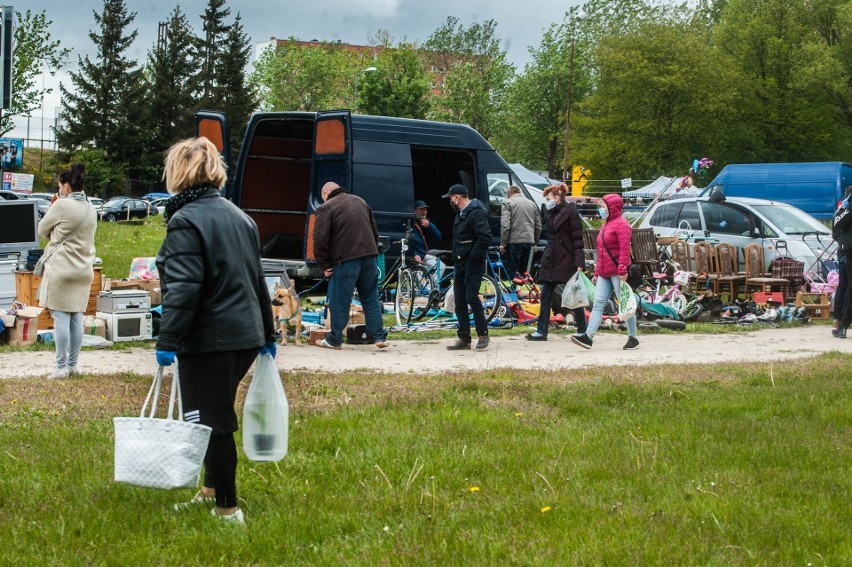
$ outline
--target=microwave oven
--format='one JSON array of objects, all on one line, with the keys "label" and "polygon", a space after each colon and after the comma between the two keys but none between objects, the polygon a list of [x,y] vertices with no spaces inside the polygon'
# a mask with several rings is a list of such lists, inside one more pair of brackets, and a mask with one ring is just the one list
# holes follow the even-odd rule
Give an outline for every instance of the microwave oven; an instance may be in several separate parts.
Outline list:
[{"label": "microwave oven", "polygon": [[152,316],[150,312],[131,312],[109,313],[97,311],[96,316],[106,321],[106,339],[114,342],[140,340],[148,340],[152,339]]}]

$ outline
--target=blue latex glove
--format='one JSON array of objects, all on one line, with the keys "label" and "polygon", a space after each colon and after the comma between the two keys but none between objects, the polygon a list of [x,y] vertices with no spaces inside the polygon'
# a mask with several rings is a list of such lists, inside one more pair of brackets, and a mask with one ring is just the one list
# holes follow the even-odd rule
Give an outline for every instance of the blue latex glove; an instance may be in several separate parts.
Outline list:
[{"label": "blue latex glove", "polygon": [[175,351],[161,350],[156,350],[156,359],[159,365],[164,366],[169,366],[173,364],[175,359],[176,353]]},{"label": "blue latex glove", "polygon": [[847,197],[847,198],[843,200],[841,204],[843,208],[849,208],[849,203],[850,197]]},{"label": "blue latex glove", "polygon": [[265,344],[264,346],[260,347],[259,352],[261,355],[266,354],[270,355],[273,358],[275,358],[277,350],[276,342],[274,340]]}]

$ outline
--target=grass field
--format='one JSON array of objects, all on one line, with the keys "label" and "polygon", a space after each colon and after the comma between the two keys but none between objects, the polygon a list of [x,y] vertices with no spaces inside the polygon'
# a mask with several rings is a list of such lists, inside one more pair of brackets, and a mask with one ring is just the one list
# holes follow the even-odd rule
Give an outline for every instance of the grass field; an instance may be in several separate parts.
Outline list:
[{"label": "grass field", "polygon": [[118,223],[99,222],[95,235],[95,241],[96,255],[103,260],[104,276],[112,278],[127,278],[132,259],[138,257],[155,257],[165,236],[166,228],[162,215],[150,217],[143,225],[133,225]]},{"label": "grass field", "polygon": [[245,530],[215,523],[206,509],[176,514],[171,504],[191,497],[192,491],[156,491],[112,483],[112,416],[136,414],[151,378],[133,375],[87,376],[65,381],[0,380],[0,536],[9,564],[36,565],[144,564],[477,565],[506,564],[545,565],[601,564],[618,565],[839,565],[852,563],[852,452],[852,409],[848,355],[831,354],[783,364],[656,366],[559,373],[503,371],[435,376],[285,373],[283,378],[291,402],[290,454],[277,465],[239,461],[238,485],[248,524]]}]

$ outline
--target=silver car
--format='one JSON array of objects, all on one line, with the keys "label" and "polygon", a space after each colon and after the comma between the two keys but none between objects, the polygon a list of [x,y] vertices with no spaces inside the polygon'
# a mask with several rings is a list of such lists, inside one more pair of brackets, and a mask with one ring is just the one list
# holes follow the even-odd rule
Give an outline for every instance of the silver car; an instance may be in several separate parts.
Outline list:
[{"label": "silver car", "polygon": [[[759,199],[730,197],[721,202],[705,197],[668,200],[657,203],[646,213],[640,224],[639,228],[652,228],[657,236],[677,236],[690,242],[707,241],[714,243],[725,242],[735,245],[741,250],[748,244],[761,243],[764,249],[765,270],[776,256],[789,256],[804,263],[805,272],[818,270],[817,258],[828,259],[834,252],[835,248],[830,230],[816,219],[796,207],[780,202]],[[740,264],[742,270],[744,259],[740,253]]]}]

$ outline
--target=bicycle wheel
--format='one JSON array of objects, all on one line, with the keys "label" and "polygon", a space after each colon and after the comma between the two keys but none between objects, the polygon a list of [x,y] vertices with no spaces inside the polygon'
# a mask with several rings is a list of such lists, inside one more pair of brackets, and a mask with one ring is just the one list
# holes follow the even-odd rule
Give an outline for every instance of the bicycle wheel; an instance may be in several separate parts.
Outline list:
[{"label": "bicycle wheel", "polygon": [[490,322],[494,317],[500,308],[502,299],[502,293],[496,281],[489,275],[483,275],[480,286],[480,297],[485,313],[486,322]]},{"label": "bicycle wheel", "polygon": [[694,321],[702,313],[704,309],[702,304],[699,299],[694,299],[687,303],[685,308],[682,314],[682,319],[685,321]]},{"label": "bicycle wheel", "polygon": [[408,270],[411,277],[410,307],[408,316],[411,321],[419,321],[427,314],[432,307],[436,296],[432,291],[436,289],[434,277],[434,271],[428,269],[421,266],[414,266]]},{"label": "bicycle wheel", "polygon": [[669,302],[670,307],[676,311],[678,315],[682,318],[685,311],[687,305],[687,301],[685,296],[679,294],[672,297]]}]

